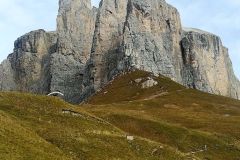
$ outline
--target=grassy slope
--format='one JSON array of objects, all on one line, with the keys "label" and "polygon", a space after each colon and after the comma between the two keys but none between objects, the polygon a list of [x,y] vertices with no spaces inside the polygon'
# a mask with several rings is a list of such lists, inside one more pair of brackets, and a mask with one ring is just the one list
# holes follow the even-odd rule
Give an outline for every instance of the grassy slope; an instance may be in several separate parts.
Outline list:
[{"label": "grassy slope", "polygon": [[[226,160],[236,160],[240,159],[240,102],[236,100],[220,96],[211,95],[194,90],[185,88],[177,84],[166,78],[162,77],[154,78],[160,83],[156,86],[148,89],[142,89],[140,84],[133,81],[139,78],[145,79],[151,75],[145,72],[138,71],[119,77],[99,93],[88,100],[88,104],[85,105],[87,111],[106,120],[125,131],[131,134],[147,138],[153,141],[162,143],[170,146],[186,154],[193,154],[201,159]],[[205,150],[202,152],[197,152],[200,150]]]},{"label": "grassy slope", "polygon": [[[132,159],[143,160],[147,159],[151,160],[158,159],[184,159],[184,155],[175,149],[163,144],[139,137],[135,137],[135,141],[128,142],[125,136],[127,134],[110,124],[102,120],[87,113],[81,108],[68,104],[58,99],[41,96],[27,94],[13,93],[0,93],[0,159],[19,160],[23,159],[25,160],[34,159],[53,160],[57,159],[61,160],[76,159],[97,159],[101,160],[110,159]],[[78,113],[77,116],[62,113],[62,109],[69,109]]]},{"label": "grassy slope", "polygon": [[[240,156],[240,102],[232,99],[208,94],[186,88],[163,77],[152,77],[158,81],[158,85],[148,89],[141,89],[141,83],[135,83],[135,79],[142,78],[142,82],[152,75],[145,72],[137,71],[116,78],[113,82],[96,95],[89,99],[87,103],[80,106],[74,106],[55,98],[27,94],[13,93],[0,93],[0,159],[28,159],[63,159],[113,159],[160,160],[208,159],[215,160],[239,160]],[[67,109],[77,112],[78,116],[63,113],[61,109]],[[125,135],[127,134],[134,135],[135,139],[132,141],[127,141]]]}]

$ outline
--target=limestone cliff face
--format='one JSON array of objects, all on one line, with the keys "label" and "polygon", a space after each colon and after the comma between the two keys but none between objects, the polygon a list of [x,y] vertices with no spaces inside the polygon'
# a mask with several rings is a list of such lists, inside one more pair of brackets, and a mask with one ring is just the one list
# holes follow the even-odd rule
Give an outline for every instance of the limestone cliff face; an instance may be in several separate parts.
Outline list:
[{"label": "limestone cliff face", "polygon": [[14,78],[14,73],[10,63],[9,59],[7,59],[3,61],[0,65],[0,91],[12,91],[16,90],[16,84]]},{"label": "limestone cliff face", "polygon": [[57,19],[57,32],[47,32],[40,30],[31,32],[19,38],[15,43],[14,51],[0,66],[0,90],[14,90],[31,92],[44,94],[53,91],[59,91],[63,93],[67,101],[77,103],[86,99],[109,82],[112,78],[120,73],[134,69],[138,69],[164,75],[177,82],[192,88],[211,93],[218,94],[240,99],[240,81],[235,77],[227,49],[223,46],[219,37],[207,32],[202,31],[195,29],[182,29],[180,17],[177,9],[168,4],[163,0],[102,0],[98,9],[91,6],[91,0],[59,0],[59,11]]},{"label": "limestone cliff face", "polygon": [[166,3],[165,1],[157,0],[141,1],[143,0],[133,0],[129,2],[128,9],[128,13],[125,24],[124,33],[124,37],[123,44],[124,54],[127,59],[127,63],[132,67],[151,72],[164,75],[180,83],[182,82],[180,71],[182,67],[182,57],[180,53],[180,49],[179,42],[181,39],[181,23],[179,14],[177,10],[173,7]]},{"label": "limestone cliff face", "polygon": [[184,29],[183,38],[181,42],[183,51],[184,68],[183,73],[184,85],[207,92],[221,95],[226,96],[230,96],[238,99],[238,93],[239,91],[237,86],[234,87],[233,84],[238,84],[234,75],[227,48],[223,47],[221,40],[218,36],[200,30],[188,28]]},{"label": "limestone cliff face", "polygon": [[122,41],[125,22],[127,14],[127,7],[128,1],[124,0],[125,1],[119,0],[114,1],[112,0],[102,0],[97,14],[96,25],[92,49],[91,60],[89,66],[89,74],[92,81],[91,81],[89,85],[93,85],[93,88],[96,90],[105,84],[111,79],[113,75],[116,75],[119,71],[118,67],[118,63],[124,56],[121,50]]},{"label": "limestone cliff face", "polygon": [[175,8],[169,5],[165,1],[157,0],[150,0],[146,1],[138,0],[118,0],[114,1],[110,0],[102,0],[100,6],[97,16],[92,52],[92,61],[91,76],[94,81],[94,88],[97,89],[108,82],[113,76],[124,70],[134,68],[144,70],[158,74],[162,74],[171,78],[176,81],[181,83],[182,79],[180,71],[182,67],[182,57],[180,53],[180,47],[179,42],[181,38],[181,26],[179,13]]},{"label": "limestone cliff face", "polygon": [[[33,31],[17,39],[14,44],[14,52],[8,56],[7,60],[3,62],[2,67],[3,65],[4,74],[2,84],[11,83],[3,90],[16,90],[28,92],[41,93],[45,93],[49,92],[49,68],[50,54],[55,50],[57,38],[56,34],[53,32],[46,33],[44,30],[36,30],[38,31]],[[7,85],[2,85],[5,86]]]},{"label": "limestone cliff face", "polygon": [[74,59],[82,63],[82,64],[86,64],[90,56],[90,53],[92,45],[92,39],[95,28],[95,19],[96,9],[92,9],[90,0],[60,0],[59,3],[59,11],[57,19],[57,32],[59,37],[58,38],[58,52],[66,56],[71,55],[75,58]]},{"label": "limestone cliff face", "polygon": [[83,80],[85,67],[90,57],[91,50],[94,30],[95,30],[95,26],[96,8],[92,9],[91,4],[91,0],[59,0],[59,11],[57,19],[57,31],[58,35],[57,50],[52,56],[51,63],[51,71],[52,77],[50,87],[50,91],[60,91],[65,94],[65,99],[74,102],[78,101],[84,87],[83,84]]}]

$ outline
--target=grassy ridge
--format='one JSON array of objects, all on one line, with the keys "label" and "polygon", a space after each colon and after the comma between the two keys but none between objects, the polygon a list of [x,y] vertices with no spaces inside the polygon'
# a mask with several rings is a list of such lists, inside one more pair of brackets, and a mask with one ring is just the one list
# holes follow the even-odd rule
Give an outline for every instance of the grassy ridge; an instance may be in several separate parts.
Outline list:
[{"label": "grassy ridge", "polygon": [[[66,103],[58,98],[27,94],[4,92],[0,93],[0,159],[22,160],[29,159],[55,159],[66,160],[70,159],[75,160],[81,159],[104,160],[124,159],[141,160],[186,160],[190,159],[201,160],[239,160],[240,156],[240,102],[236,100],[220,96],[213,95],[186,88],[164,77],[155,77],[149,73],[140,71],[136,71],[118,77],[107,86],[103,90],[92,97],[84,104],[77,106]],[[143,89],[141,84],[150,77],[159,83],[149,89]],[[126,135],[134,135],[134,140],[127,140]]]},{"label": "grassy ridge", "polygon": [[[104,90],[91,98],[86,106],[88,111],[110,122],[125,131],[132,134],[150,139],[154,141],[166,144],[186,154],[190,153],[202,159],[226,160],[227,159],[240,159],[240,102],[236,100],[220,96],[213,95],[190,89],[187,89],[180,85],[173,82],[169,79],[162,77],[152,77],[158,81],[158,85],[148,89],[142,89],[141,84],[133,83],[137,79],[147,79],[151,74],[138,71],[120,77],[110,85],[103,89]],[[133,97],[130,101],[126,97]]]},{"label": "grassy ridge", "polygon": [[[135,140],[131,142],[126,139],[126,133],[122,131],[110,124],[86,112],[81,108],[68,104],[58,99],[35,95],[15,93],[0,93],[0,126],[0,159],[17,159],[15,160],[24,159],[59,159],[63,160],[72,159],[100,159],[151,159],[183,159],[183,154],[168,146],[163,144],[139,137],[135,137]],[[62,112],[63,109],[72,111],[72,113]]]}]

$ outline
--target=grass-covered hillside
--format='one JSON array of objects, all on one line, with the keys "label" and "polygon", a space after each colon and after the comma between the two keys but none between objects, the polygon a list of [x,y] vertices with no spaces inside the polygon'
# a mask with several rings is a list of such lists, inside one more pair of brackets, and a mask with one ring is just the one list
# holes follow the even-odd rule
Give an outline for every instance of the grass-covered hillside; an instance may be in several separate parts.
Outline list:
[{"label": "grass-covered hillside", "polygon": [[[240,160],[240,102],[236,100],[219,96],[216,96],[185,88],[164,77],[155,77],[148,73],[140,71],[136,71],[118,77],[102,90],[83,104],[76,106],[66,103],[58,98],[28,94],[4,92],[0,93],[0,159],[7,160],[59,160],[96,160],[189,160]],[[155,85],[149,88],[143,87],[145,82],[150,79],[155,81]]]},{"label": "grass-covered hillside", "polygon": [[[164,77],[155,77],[146,72],[136,71],[119,77],[95,96],[89,99],[88,103],[85,107],[87,111],[107,121],[128,133],[134,135],[167,145],[186,155],[194,155],[200,159],[213,160],[240,160],[240,101],[220,96],[212,95],[195,90],[186,88]],[[147,89],[142,89],[142,84],[150,77],[156,80],[159,84]]]},{"label": "grass-covered hillside", "polygon": [[184,155],[170,146],[141,137],[136,136],[133,141],[127,140],[125,132],[117,128],[108,122],[98,118],[85,112],[83,107],[73,106],[55,98],[27,94],[15,93],[0,93],[0,160],[84,160],[112,160],[127,159],[135,160],[174,159],[183,159]]}]

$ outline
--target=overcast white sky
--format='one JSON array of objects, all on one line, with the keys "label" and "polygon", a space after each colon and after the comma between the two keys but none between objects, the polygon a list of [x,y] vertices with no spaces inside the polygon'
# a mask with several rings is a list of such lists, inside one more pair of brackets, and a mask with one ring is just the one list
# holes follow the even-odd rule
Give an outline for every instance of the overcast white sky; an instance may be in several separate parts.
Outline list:
[{"label": "overcast white sky", "polygon": [[[228,47],[231,59],[232,59],[235,72],[240,79],[240,64],[239,66],[240,58],[240,17],[239,19],[240,11],[240,0],[220,0],[216,1],[202,0],[195,0],[191,1],[187,0],[165,0],[174,6],[178,9],[181,15],[182,21],[183,26],[198,28],[214,33],[218,35],[222,38],[224,45]],[[56,26],[56,18],[58,7],[58,0],[0,0],[0,61],[6,58],[8,54],[12,52],[13,48],[14,41],[20,36],[32,30],[40,29],[44,29],[48,31],[55,30]],[[98,6],[99,0],[92,0],[94,6]]]}]

